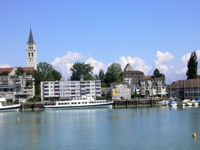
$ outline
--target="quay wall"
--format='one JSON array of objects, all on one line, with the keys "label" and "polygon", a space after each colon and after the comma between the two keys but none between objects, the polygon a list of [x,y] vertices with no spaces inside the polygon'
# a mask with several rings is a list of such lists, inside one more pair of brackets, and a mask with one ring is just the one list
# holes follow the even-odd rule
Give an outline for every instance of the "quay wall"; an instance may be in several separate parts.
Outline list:
[{"label": "quay wall", "polygon": [[150,107],[157,106],[159,101],[160,101],[162,100],[147,99],[133,99],[131,100],[114,100],[113,108],[128,108],[143,107]]}]

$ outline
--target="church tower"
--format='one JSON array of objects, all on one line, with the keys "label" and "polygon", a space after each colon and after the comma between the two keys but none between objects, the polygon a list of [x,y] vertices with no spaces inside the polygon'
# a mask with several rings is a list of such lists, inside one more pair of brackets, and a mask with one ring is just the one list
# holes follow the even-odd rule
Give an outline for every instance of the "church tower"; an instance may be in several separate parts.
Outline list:
[{"label": "church tower", "polygon": [[36,45],[33,39],[32,30],[30,29],[29,39],[27,43],[26,51],[27,63],[27,67],[34,67],[34,69],[37,69],[37,54]]}]

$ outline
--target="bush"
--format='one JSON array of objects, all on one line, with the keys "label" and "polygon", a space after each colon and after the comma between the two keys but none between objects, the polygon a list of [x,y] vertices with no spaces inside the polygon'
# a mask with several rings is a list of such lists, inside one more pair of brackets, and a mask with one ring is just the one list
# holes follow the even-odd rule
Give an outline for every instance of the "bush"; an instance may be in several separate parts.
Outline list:
[{"label": "bush", "polygon": [[29,98],[28,101],[29,102],[34,102],[34,99],[33,98]]},{"label": "bush", "polygon": [[15,104],[19,104],[19,100],[15,100],[14,103]]},{"label": "bush", "polygon": [[96,97],[96,100],[105,100],[105,96],[100,96],[102,97]]}]

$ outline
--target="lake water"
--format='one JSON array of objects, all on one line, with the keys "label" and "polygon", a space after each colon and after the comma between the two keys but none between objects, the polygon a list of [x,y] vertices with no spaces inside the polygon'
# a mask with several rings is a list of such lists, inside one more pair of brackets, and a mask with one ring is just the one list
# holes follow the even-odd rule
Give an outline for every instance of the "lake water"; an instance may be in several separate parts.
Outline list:
[{"label": "lake water", "polygon": [[[126,109],[92,109],[70,110],[59,110],[37,111],[15,112],[0,112],[0,150],[81,150],[157,150],[165,149],[170,150],[194,150],[200,148],[200,108],[182,108],[158,107],[150,108]],[[192,135],[193,131],[197,133],[197,138],[193,140]],[[16,121],[18,116],[21,121]]]}]

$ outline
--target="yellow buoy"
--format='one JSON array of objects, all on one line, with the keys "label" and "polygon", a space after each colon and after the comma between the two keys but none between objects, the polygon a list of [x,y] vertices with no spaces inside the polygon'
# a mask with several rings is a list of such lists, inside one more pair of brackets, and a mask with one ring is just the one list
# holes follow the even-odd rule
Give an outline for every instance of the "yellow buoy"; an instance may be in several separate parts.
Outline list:
[{"label": "yellow buoy", "polygon": [[20,121],[20,119],[21,118],[17,117],[17,121]]},{"label": "yellow buoy", "polygon": [[194,139],[195,137],[196,139],[197,135],[194,131],[193,136]]}]

